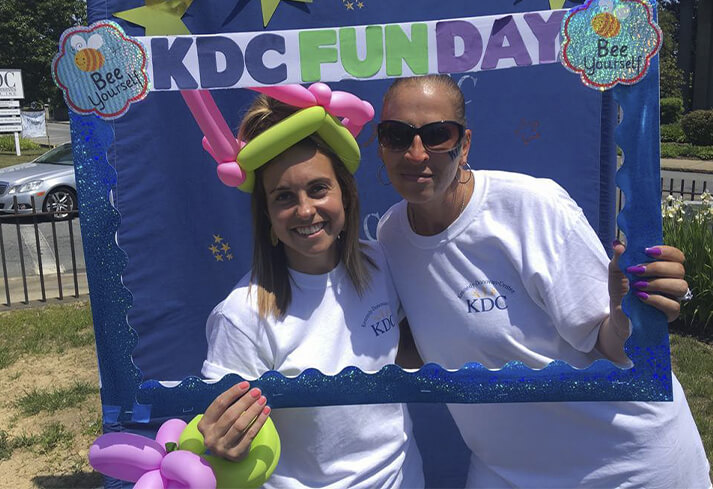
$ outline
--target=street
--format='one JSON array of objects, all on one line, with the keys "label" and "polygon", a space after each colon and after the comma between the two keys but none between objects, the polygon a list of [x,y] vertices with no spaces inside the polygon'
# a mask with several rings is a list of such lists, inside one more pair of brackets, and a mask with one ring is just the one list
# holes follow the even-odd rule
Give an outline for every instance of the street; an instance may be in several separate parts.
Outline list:
[{"label": "street", "polygon": [[46,136],[31,139],[39,144],[55,146],[70,141],[70,127],[68,122],[51,122],[47,121],[46,125],[48,137]]},{"label": "street", "polygon": [[44,275],[57,273],[57,263],[59,263],[60,273],[73,270],[72,251],[75,256],[76,267],[83,271],[85,267],[79,222],[78,218],[72,219],[70,232],[70,221],[59,221],[54,223],[54,232],[52,222],[45,219],[38,222],[36,233],[32,218],[22,218],[15,220],[14,217],[0,216],[0,239],[4,258],[7,277],[18,277],[22,275],[23,260],[26,276],[39,275],[41,262]]}]

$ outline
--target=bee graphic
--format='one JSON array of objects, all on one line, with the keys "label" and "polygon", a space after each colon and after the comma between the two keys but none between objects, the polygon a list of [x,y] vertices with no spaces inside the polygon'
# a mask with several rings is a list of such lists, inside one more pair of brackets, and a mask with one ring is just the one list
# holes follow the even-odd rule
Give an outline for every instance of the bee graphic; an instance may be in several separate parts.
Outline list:
[{"label": "bee graphic", "polygon": [[75,56],[75,63],[78,68],[83,71],[88,72],[98,71],[104,64],[105,60],[103,54],[98,50],[103,44],[103,38],[98,34],[94,34],[87,39],[86,44],[83,37],[79,35],[75,35],[70,39],[70,43],[73,49],[77,52]]},{"label": "bee graphic", "polygon": [[591,25],[594,31],[602,37],[611,38],[619,34],[621,27],[620,20],[626,19],[630,14],[630,10],[628,6],[624,5],[618,5],[615,9],[613,0],[599,0],[598,5],[601,13],[597,14],[591,21]]}]

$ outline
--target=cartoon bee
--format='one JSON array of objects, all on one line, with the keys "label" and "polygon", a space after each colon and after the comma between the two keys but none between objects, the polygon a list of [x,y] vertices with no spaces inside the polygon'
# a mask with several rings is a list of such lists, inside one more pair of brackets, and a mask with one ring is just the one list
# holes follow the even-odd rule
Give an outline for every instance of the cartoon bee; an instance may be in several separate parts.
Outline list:
[{"label": "cartoon bee", "polygon": [[619,34],[621,27],[620,20],[626,19],[630,14],[630,10],[628,6],[624,5],[618,5],[615,9],[613,0],[599,0],[598,4],[600,13],[595,16],[591,21],[591,25],[596,34],[606,38],[610,38]]},{"label": "cartoon bee", "polygon": [[104,64],[105,60],[103,54],[98,50],[103,44],[103,38],[98,34],[94,34],[87,39],[86,44],[83,37],[79,35],[75,35],[70,39],[70,43],[73,49],[77,52],[75,56],[75,63],[78,68],[83,71],[88,72],[98,71]]}]

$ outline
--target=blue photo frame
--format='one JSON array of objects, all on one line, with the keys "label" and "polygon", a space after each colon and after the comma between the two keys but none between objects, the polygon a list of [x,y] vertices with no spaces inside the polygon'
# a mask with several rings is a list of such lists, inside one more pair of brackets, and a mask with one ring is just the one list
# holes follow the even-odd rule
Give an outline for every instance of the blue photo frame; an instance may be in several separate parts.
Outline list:
[{"label": "blue photo frame", "polygon": [[[576,369],[559,360],[538,371],[513,361],[497,372],[472,362],[453,372],[430,363],[413,373],[390,364],[377,373],[366,374],[351,366],[331,377],[310,368],[291,380],[273,371],[250,383],[262,389],[273,408],[402,402],[453,403],[483,403],[638,400],[643,401],[672,401],[672,383],[667,324],[663,315],[628,295],[623,305],[633,324],[633,332],[625,347],[634,367],[623,370],[602,359],[585,369]],[[97,343],[104,422],[147,422],[151,419],[201,413],[215,397],[242,378],[232,374],[215,383],[205,383],[197,377],[154,380],[142,373],[134,358],[141,336],[132,325],[132,309],[142,298],[126,282],[126,269],[138,256],[126,253],[120,227],[131,224],[116,211],[125,185],[117,169],[123,149],[116,137],[125,121],[104,121],[95,116],[70,113],[71,127],[87,271]],[[624,164],[616,174],[616,184],[625,195],[625,204],[618,218],[618,225],[627,238],[628,248],[621,261],[623,268],[651,260],[642,252],[647,246],[662,242],[660,208],[659,151],[658,60],[655,56],[645,78],[631,86],[618,85],[602,96],[602,101],[620,106],[623,117],[612,135],[624,156]],[[122,2],[89,1],[90,23],[101,19],[103,14],[122,10]],[[489,1],[478,7],[488,14],[528,10],[520,3]],[[292,8],[281,20],[276,13],[276,25],[290,26],[297,22],[288,15],[306,15],[320,6]],[[398,15],[427,15],[427,1],[409,2],[414,11]],[[257,15],[258,2],[243,3],[239,13]],[[153,103],[150,97],[130,109],[130,115]],[[124,27],[129,34],[141,36],[143,30],[125,22]],[[329,25],[330,16],[315,19],[316,25]],[[530,1],[533,10],[542,10],[542,5]],[[559,67],[568,78],[578,78]],[[601,134],[599,140],[613,137],[609,134]],[[204,19],[194,12],[196,21]]]}]

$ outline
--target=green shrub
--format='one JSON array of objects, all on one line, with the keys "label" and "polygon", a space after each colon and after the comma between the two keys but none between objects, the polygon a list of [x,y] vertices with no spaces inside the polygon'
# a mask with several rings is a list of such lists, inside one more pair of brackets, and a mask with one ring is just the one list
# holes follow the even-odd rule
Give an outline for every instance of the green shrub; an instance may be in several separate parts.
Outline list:
[{"label": "green shrub", "polygon": [[689,144],[666,142],[661,142],[661,158],[694,158],[704,160],[713,160],[713,146],[696,146]]},{"label": "green shrub", "polygon": [[682,130],[680,124],[676,123],[669,124],[664,124],[660,126],[660,136],[662,142],[667,142],[682,143],[686,142],[685,135]]},{"label": "green shrub", "polygon": [[673,97],[663,98],[660,101],[660,120],[661,124],[672,124],[678,121],[683,113],[683,102],[681,98]]},{"label": "green shrub", "polygon": [[[14,134],[9,136],[0,136],[0,151],[7,152],[15,152],[15,147]],[[41,146],[30,139],[20,138],[20,150],[26,150],[39,149]]]},{"label": "green shrub", "polygon": [[710,193],[703,193],[701,200],[694,205],[684,203],[681,198],[674,198],[670,196],[662,203],[663,231],[664,243],[679,248],[686,256],[686,279],[694,295],[692,300],[682,303],[680,318],[678,323],[680,328],[703,339],[710,338],[713,333],[713,210]]},{"label": "green shrub", "polygon": [[681,127],[686,137],[687,141],[695,145],[713,145],[713,110],[696,110],[684,115],[681,120]]}]

